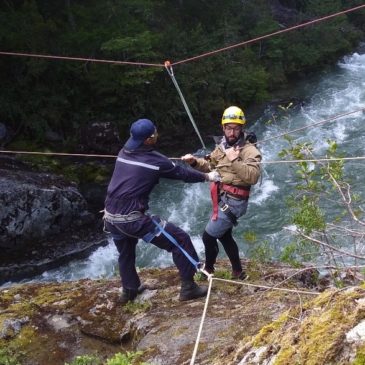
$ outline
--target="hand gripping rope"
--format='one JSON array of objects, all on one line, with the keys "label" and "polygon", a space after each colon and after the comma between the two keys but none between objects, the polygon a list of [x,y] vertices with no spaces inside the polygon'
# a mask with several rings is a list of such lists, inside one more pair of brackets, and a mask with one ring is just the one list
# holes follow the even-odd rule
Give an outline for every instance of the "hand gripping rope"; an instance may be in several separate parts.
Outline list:
[{"label": "hand gripping rope", "polygon": [[165,67],[178,93],[186,111],[193,126],[199,138],[202,145],[203,149],[207,149],[203,141],[198,129],[194,120],[187,104],[178,84],[174,75],[174,73],[170,61],[165,61]]}]

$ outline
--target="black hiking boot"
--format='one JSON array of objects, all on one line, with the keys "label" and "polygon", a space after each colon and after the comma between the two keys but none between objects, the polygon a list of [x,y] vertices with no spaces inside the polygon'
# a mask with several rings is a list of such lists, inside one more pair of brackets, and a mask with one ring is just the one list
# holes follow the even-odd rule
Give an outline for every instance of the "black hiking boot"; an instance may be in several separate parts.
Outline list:
[{"label": "black hiking boot", "polygon": [[207,287],[203,286],[201,287],[196,284],[193,280],[183,280],[181,284],[181,289],[179,299],[181,301],[186,301],[206,296],[208,290]]},{"label": "black hiking boot", "polygon": [[127,289],[123,288],[122,294],[120,295],[118,299],[118,303],[123,305],[129,302],[129,301],[133,301],[137,296],[138,292],[138,290],[131,289]]},{"label": "black hiking boot", "polygon": [[138,294],[140,294],[145,290],[148,288],[145,285],[141,284],[136,291],[136,289],[125,289],[124,287],[122,293],[118,299],[118,303],[123,305],[130,301],[132,301],[136,298]]},{"label": "black hiking boot", "polygon": [[142,284],[138,287],[137,292],[139,294],[140,294],[146,290],[147,288],[148,290],[148,286],[143,284]]},{"label": "black hiking boot", "polygon": [[232,271],[231,275],[231,279],[236,280],[245,280],[247,277],[247,275],[245,271],[243,270],[239,271]]}]

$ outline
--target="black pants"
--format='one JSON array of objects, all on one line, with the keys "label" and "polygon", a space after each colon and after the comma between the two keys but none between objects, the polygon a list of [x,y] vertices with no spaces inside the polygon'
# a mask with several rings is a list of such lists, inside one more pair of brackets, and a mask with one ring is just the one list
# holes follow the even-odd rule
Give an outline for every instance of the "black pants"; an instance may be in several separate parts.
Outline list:
[{"label": "black pants", "polygon": [[[148,224],[151,218],[148,215],[143,217],[144,222],[116,223],[112,224],[105,221],[106,230],[111,233],[119,254],[118,262],[120,275],[123,288],[130,289],[137,289],[141,283],[135,266],[136,256],[136,247],[139,238],[141,238],[155,227],[152,222],[152,226]],[[192,280],[196,270],[195,266],[191,263],[178,247],[177,247],[162,233],[150,242],[155,246],[172,253],[172,257],[175,264],[179,271],[181,280]],[[180,228],[171,223],[167,222],[165,229],[195,261],[199,261],[198,256],[188,234]],[[135,237],[127,236],[127,234],[137,236]]]},{"label": "black pants", "polygon": [[[233,238],[232,233],[232,229],[231,227],[219,240],[222,244],[225,251],[231,263],[232,267],[232,271],[238,272],[242,271],[242,267],[239,256],[239,252],[237,244]],[[213,271],[219,251],[218,243],[216,238],[210,235],[205,231],[204,231],[202,239],[205,247],[205,257],[206,255],[205,268],[209,271]]]}]

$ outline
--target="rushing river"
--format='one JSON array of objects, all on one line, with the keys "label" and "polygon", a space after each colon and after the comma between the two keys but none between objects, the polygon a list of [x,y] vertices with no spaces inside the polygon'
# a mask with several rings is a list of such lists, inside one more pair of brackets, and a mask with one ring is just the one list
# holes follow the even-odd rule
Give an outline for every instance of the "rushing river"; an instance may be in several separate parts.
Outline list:
[{"label": "rushing river", "polygon": [[[365,107],[365,54],[356,53],[343,59],[335,67],[312,80],[305,80],[292,91],[290,96],[305,100],[302,106],[281,114],[277,118],[269,107],[256,123],[249,123],[250,130],[254,130],[261,141],[277,136],[285,132],[324,120],[338,114],[349,112]],[[247,212],[233,232],[242,254],[249,257],[252,251],[252,244],[245,240],[245,232],[253,232],[258,242],[265,242],[276,252],[280,252],[284,245],[290,242],[291,236],[283,227],[290,225],[290,214],[285,204],[285,198],[294,188],[294,179],[291,167],[287,164],[263,164],[263,180],[254,187]],[[150,213],[158,214],[181,227],[189,233],[198,252],[203,258],[203,247],[201,236],[211,211],[210,193],[207,183],[187,184],[179,182],[163,180],[151,195]],[[312,142],[316,156],[323,156],[327,139],[335,139],[346,157],[365,156],[365,113],[358,112],[322,125],[291,134],[296,142]],[[38,281],[61,281],[88,278],[110,277],[116,273],[117,251],[110,239],[109,246],[98,248],[88,259],[71,262],[65,266],[45,273],[32,280]],[[137,266],[142,267],[162,267],[172,265],[171,255],[141,241],[138,247]],[[283,148],[288,147],[287,143],[281,136],[258,145],[265,161],[279,160],[278,154]],[[363,195],[362,190],[365,173],[365,160],[346,162],[346,167],[354,182],[354,190]],[[224,257],[221,247],[220,256]]]}]

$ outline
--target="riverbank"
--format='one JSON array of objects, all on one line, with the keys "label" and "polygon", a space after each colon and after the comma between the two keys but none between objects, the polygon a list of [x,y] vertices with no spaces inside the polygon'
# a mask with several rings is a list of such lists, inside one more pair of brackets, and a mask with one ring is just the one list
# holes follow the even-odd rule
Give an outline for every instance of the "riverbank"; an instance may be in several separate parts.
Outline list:
[{"label": "riverbank", "polygon": [[[205,304],[204,298],[186,302],[178,302],[179,282],[176,268],[141,270],[140,275],[147,288],[135,301],[124,306],[118,304],[120,284],[119,278],[43,284],[26,284],[0,290],[0,355],[10,363],[20,363],[24,365],[61,365],[72,362],[76,356],[93,357],[96,364],[103,364],[117,353],[138,354],[138,363],[173,365],[188,364],[192,357]],[[352,334],[360,327],[364,317],[365,290],[360,286],[336,289],[333,282],[319,280],[315,270],[295,269],[281,265],[256,263],[252,261],[244,261],[250,279],[242,282],[226,281],[230,272],[228,262],[219,260],[196,354],[196,364],[233,365],[263,364],[270,361],[274,364],[292,364],[291,360],[314,365],[349,363],[362,356],[363,337],[356,339]],[[351,286],[359,284],[352,280]],[[207,281],[198,283],[208,285]]]}]

